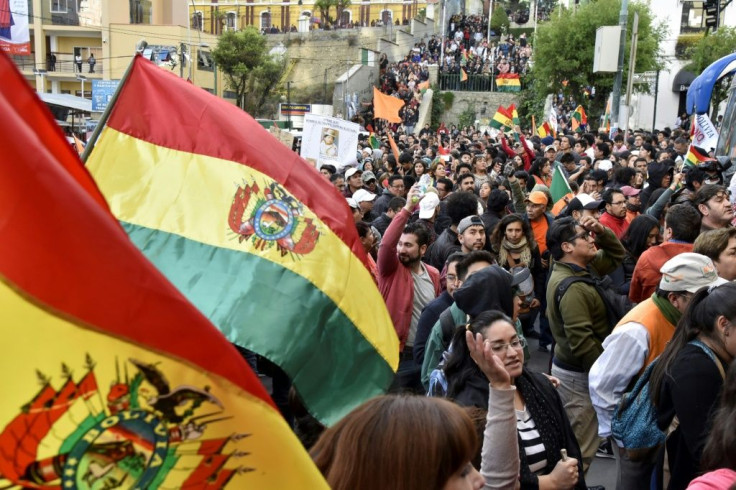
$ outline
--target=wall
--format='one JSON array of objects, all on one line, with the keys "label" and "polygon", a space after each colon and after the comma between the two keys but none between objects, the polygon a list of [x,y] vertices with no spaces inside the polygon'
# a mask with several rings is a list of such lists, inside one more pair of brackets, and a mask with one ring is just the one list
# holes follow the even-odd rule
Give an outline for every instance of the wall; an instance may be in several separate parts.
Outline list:
[{"label": "wall", "polygon": [[447,124],[456,124],[461,114],[470,106],[479,112],[485,103],[487,107],[485,117],[491,118],[500,104],[506,107],[513,103],[518,103],[518,96],[513,94],[496,92],[454,92],[454,100],[451,109],[443,114],[441,121]]}]

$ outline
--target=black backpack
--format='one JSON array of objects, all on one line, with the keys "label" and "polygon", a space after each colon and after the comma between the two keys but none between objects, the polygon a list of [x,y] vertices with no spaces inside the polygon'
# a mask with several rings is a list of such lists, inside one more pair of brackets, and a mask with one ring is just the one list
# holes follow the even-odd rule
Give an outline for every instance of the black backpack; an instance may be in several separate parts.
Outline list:
[{"label": "black backpack", "polygon": [[606,308],[608,322],[611,327],[617,325],[622,318],[632,309],[633,305],[628,296],[617,293],[613,287],[611,278],[607,276],[600,278],[596,278],[584,276],[569,276],[562,280],[557,287],[555,293],[555,303],[559,309],[560,302],[570,285],[576,282],[581,282],[593,286],[600,296]]}]

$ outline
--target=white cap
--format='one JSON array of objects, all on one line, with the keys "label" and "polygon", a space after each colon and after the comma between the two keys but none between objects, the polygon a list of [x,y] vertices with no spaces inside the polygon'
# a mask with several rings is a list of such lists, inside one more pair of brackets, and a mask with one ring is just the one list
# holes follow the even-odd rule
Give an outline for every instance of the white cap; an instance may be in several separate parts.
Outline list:
[{"label": "white cap", "polygon": [[361,173],[363,172],[357,168],[353,167],[351,168],[350,168],[345,171],[345,178],[347,179],[351,177],[353,175],[358,172],[362,172]]},{"label": "white cap", "polygon": [[357,209],[359,209],[359,207],[356,201],[352,198],[346,198],[346,200],[350,208]]},{"label": "white cap", "polygon": [[376,195],[364,189],[359,189],[354,192],[352,197],[355,201],[357,203],[369,201],[373,201],[376,197]]},{"label": "white cap", "polygon": [[694,293],[704,286],[718,286],[729,281],[718,276],[714,265],[711,259],[703,255],[695,253],[680,253],[665,263],[660,270],[662,274],[659,287],[665,291],[686,291]]},{"label": "white cap", "polygon": [[435,212],[436,207],[440,204],[440,200],[438,195],[434,193],[428,193],[419,201],[419,219],[429,219],[433,217]]},{"label": "white cap", "polygon": [[607,171],[611,170],[613,166],[612,162],[611,162],[607,160],[603,160],[599,162],[598,167],[599,170]]}]

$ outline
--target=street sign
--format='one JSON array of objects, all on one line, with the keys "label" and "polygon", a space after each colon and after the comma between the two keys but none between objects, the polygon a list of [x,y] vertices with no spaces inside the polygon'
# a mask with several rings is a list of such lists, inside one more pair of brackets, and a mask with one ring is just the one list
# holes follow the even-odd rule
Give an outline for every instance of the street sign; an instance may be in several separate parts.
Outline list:
[{"label": "street sign", "polygon": [[121,80],[92,80],[92,112],[104,112],[112,98]]}]

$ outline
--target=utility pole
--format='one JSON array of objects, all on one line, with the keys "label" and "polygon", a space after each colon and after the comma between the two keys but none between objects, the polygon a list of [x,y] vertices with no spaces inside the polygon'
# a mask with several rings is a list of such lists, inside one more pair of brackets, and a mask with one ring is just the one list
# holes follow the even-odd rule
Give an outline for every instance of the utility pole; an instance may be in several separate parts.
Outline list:
[{"label": "utility pole", "polygon": [[626,35],[628,12],[628,0],[622,0],[619,19],[619,25],[621,29],[619,47],[617,72],[614,82],[612,94],[611,117],[614,127],[619,128],[619,119],[622,81],[624,61],[624,52],[626,39]]},{"label": "utility pole", "polygon": [[446,4],[447,0],[442,0],[442,10],[441,31],[442,35],[441,40],[441,46],[440,65],[439,72],[441,72],[444,66],[445,38],[447,28],[446,23]]},{"label": "utility pole", "polygon": [[654,100],[653,121],[652,128],[653,132],[656,127],[656,122],[657,108],[658,98],[659,80],[660,70],[657,70],[656,75],[655,81]]},{"label": "utility pole", "polygon": [[287,119],[288,129],[291,130],[291,117],[290,96],[290,86],[292,82],[290,81],[286,81],[287,87],[287,105],[288,109],[287,114]]},{"label": "utility pole", "polygon": [[348,100],[349,94],[348,96],[350,73],[350,61],[346,59],[346,65],[347,69],[346,74],[346,80],[344,86],[343,94],[344,102],[344,113],[343,117],[345,120],[349,120],[348,113]]},{"label": "utility pole", "polygon": [[629,111],[633,89],[633,82],[636,58],[636,52],[638,40],[638,24],[639,18],[638,13],[634,13],[634,17],[632,27],[632,34],[629,63],[629,69],[627,81],[625,104],[627,108],[626,118],[623,127],[625,134],[628,130]]}]

